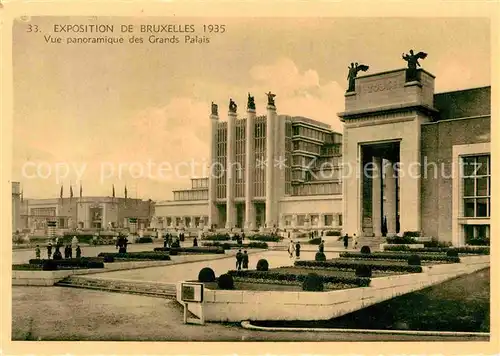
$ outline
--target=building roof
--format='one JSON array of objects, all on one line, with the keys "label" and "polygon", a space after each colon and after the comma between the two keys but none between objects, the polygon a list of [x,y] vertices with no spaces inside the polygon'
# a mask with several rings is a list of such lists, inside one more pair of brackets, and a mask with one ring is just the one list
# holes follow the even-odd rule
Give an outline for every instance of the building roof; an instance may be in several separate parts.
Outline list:
[{"label": "building roof", "polygon": [[491,86],[469,89],[440,93],[434,95],[434,107],[440,112],[436,120],[446,120],[470,117],[491,115]]}]

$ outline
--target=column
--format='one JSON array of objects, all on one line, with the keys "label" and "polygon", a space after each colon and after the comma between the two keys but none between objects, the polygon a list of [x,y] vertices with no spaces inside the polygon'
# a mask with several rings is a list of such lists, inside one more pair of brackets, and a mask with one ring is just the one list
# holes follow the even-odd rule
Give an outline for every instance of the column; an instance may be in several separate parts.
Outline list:
[{"label": "column", "polygon": [[387,219],[387,237],[395,236],[396,232],[396,179],[394,169],[394,163],[388,160],[385,165],[385,196],[386,200],[385,209],[385,215]]},{"label": "column", "polygon": [[195,216],[191,216],[191,222],[190,226],[191,228],[195,228],[197,227],[196,225]]},{"label": "column", "polygon": [[372,177],[372,220],[373,232],[375,236],[382,236],[381,232],[382,220],[382,178],[381,161],[381,157],[374,156],[372,159],[373,166],[373,170],[371,171]]},{"label": "column", "polygon": [[217,112],[214,110],[210,116],[210,154],[209,165],[210,163],[209,172],[209,189],[208,220],[208,224],[210,227],[214,224],[218,223],[217,211],[216,202],[216,185],[217,183],[215,175],[215,169],[217,161],[217,134],[219,118]]},{"label": "column", "polygon": [[291,224],[292,228],[296,228],[297,226],[297,215],[295,214],[292,215],[292,220]]},{"label": "column", "polygon": [[275,159],[274,150],[276,138],[274,134],[274,130],[276,115],[276,107],[273,105],[268,105],[267,108],[266,133],[266,163],[265,190],[266,194],[265,207],[265,220],[267,228],[272,228],[276,222],[274,216],[275,212],[275,208],[274,206],[275,202],[273,178],[274,172],[274,157]]},{"label": "column", "polygon": [[236,211],[234,200],[234,194],[235,182],[234,184],[235,170],[235,133],[236,119],[237,115],[235,112],[229,111],[228,115],[227,136],[227,154],[226,177],[226,230],[235,227],[235,221]]},{"label": "column", "polygon": [[245,161],[245,221],[244,225],[245,229],[252,229],[255,225],[255,207],[252,200],[254,192],[254,167],[255,159],[254,155],[255,149],[255,121],[256,113],[255,109],[248,108],[247,111],[246,134]]},{"label": "column", "polygon": [[325,214],[319,214],[318,221],[318,228],[324,228],[325,224]]}]

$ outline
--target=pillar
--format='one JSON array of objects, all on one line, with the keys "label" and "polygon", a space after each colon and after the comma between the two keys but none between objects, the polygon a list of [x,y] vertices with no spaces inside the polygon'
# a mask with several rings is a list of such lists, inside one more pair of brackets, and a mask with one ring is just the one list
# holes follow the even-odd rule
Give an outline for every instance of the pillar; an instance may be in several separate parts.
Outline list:
[{"label": "pillar", "polygon": [[216,112],[210,115],[210,153],[209,165],[210,163],[209,172],[209,185],[208,224],[210,227],[214,224],[218,223],[217,209],[216,204],[216,185],[217,183],[215,175],[215,171],[217,160],[217,135],[219,118]]},{"label": "pillar", "polygon": [[244,227],[247,229],[252,229],[255,225],[255,206],[252,200],[254,193],[254,173],[255,159],[254,155],[255,149],[255,120],[256,114],[255,109],[248,108],[247,111],[246,131],[245,164],[245,220]]},{"label": "pillar", "polygon": [[319,214],[318,219],[318,223],[317,227],[319,228],[323,228],[325,225],[325,214]]},{"label": "pillar", "polygon": [[396,232],[396,179],[394,169],[394,163],[388,160],[385,165],[385,196],[386,200],[385,209],[385,215],[387,219],[387,236],[395,236]]},{"label": "pillar", "polygon": [[372,159],[373,166],[373,170],[371,171],[372,177],[372,220],[373,232],[375,236],[382,236],[381,232],[382,222],[382,168],[381,157],[374,156]]},{"label": "pillar", "polygon": [[274,183],[274,162],[275,156],[274,151],[276,138],[274,132],[276,117],[276,107],[273,105],[268,105],[267,108],[266,133],[266,163],[265,190],[266,196],[265,205],[265,222],[267,227],[270,228],[276,224],[275,215],[275,208]]},{"label": "pillar", "polygon": [[196,225],[195,216],[191,216],[191,220],[190,225],[191,228],[195,228],[197,227]]},{"label": "pillar", "polygon": [[292,218],[291,224],[292,228],[296,228],[297,226],[297,216],[298,215],[294,214],[293,213]]},{"label": "pillar", "polygon": [[227,136],[227,152],[226,175],[226,229],[232,229],[235,225],[236,209],[234,199],[235,179],[235,156],[236,146],[235,148],[236,139],[235,135],[236,121],[237,114],[233,112],[229,111],[228,115]]}]

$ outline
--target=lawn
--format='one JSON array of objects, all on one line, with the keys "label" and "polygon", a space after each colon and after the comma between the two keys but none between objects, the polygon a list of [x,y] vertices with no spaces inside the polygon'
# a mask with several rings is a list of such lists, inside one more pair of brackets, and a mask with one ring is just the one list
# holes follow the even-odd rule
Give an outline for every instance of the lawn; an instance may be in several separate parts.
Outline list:
[{"label": "lawn", "polygon": [[461,276],[434,286],[412,293],[404,295],[328,321],[267,321],[255,322],[254,324],[264,326],[297,327],[368,329],[411,330],[436,331],[490,332],[490,269],[488,268],[468,275]]}]

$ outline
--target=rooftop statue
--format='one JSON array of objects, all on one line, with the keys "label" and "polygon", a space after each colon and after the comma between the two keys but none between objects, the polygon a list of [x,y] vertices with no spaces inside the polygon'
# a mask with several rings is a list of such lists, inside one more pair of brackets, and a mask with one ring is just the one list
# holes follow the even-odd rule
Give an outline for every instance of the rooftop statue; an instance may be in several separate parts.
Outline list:
[{"label": "rooftop statue", "polygon": [[348,83],[348,87],[347,92],[351,92],[355,91],[355,78],[356,78],[359,71],[363,71],[366,72],[369,68],[369,66],[361,64],[360,66],[357,62],[355,63],[351,63],[351,65],[348,69],[348,77],[347,75]]},{"label": "rooftop statue", "polygon": [[247,109],[255,110],[255,101],[254,96],[251,96],[249,92],[248,95]]},{"label": "rooftop statue", "polygon": [[267,93],[266,94],[268,98],[268,105],[273,106],[275,106],[275,102],[274,99],[276,96],[277,95],[270,92],[272,91],[270,91]]},{"label": "rooftop statue", "polygon": [[211,104],[211,114],[217,116],[218,116],[218,105],[213,102]]},{"label": "rooftop statue", "polygon": [[231,99],[230,98],[229,105],[229,111],[233,113],[236,113],[237,111],[237,106],[235,102]]},{"label": "rooftop statue", "polygon": [[427,53],[423,52],[419,52],[415,55],[414,52],[411,48],[409,54],[402,54],[402,59],[406,61],[408,66],[406,73],[406,80],[407,82],[411,81],[415,81],[418,80],[417,75],[417,66],[420,67],[420,63],[417,61],[420,59],[424,59],[427,57]]}]

